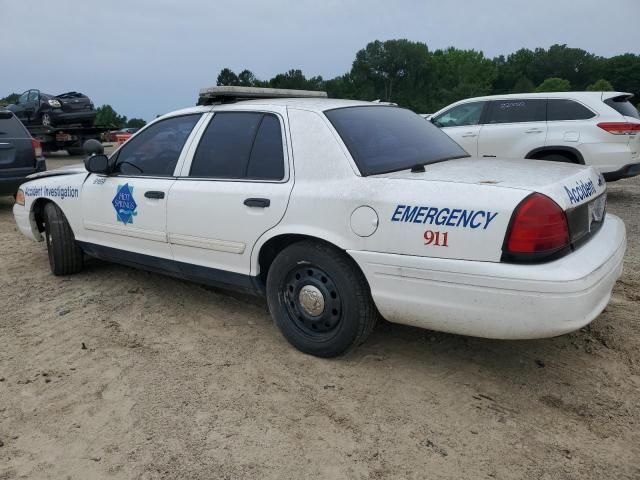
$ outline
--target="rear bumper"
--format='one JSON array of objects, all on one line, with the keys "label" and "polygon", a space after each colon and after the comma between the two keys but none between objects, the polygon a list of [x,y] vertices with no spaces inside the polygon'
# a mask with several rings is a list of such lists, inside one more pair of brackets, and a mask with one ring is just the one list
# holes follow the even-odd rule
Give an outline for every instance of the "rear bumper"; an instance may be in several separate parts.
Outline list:
[{"label": "rear bumper", "polygon": [[46,170],[45,158],[42,158],[37,161],[35,169],[28,171],[24,171],[18,176],[14,176],[6,177],[0,176],[0,196],[10,195],[14,195],[17,191],[20,185],[25,182],[27,176],[36,173]]},{"label": "rear bumper", "polygon": [[616,181],[621,179],[634,177],[635,176],[640,175],[640,163],[635,163],[631,164],[628,164],[617,170],[603,173],[604,178],[608,182]]},{"label": "rear bumper", "polygon": [[381,314],[389,321],[435,330],[480,337],[504,339],[526,339],[552,337],[576,330],[593,321],[608,304],[614,284],[621,273],[626,244],[625,224],[614,215],[607,215],[605,223],[589,242],[565,257],[545,264],[523,265],[430,258],[357,251],[349,251],[364,273],[370,285],[373,298]]}]

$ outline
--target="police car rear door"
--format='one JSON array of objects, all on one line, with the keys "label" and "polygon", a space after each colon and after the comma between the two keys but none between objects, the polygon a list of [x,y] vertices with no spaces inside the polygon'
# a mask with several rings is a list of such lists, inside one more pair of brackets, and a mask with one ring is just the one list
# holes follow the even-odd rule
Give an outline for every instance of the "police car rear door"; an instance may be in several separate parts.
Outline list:
[{"label": "police car rear door", "polygon": [[293,184],[293,177],[290,167],[291,152],[286,130],[286,108],[273,107],[267,111],[259,107],[240,103],[214,112],[198,143],[194,141],[184,165],[182,174],[171,188],[168,205],[167,220],[168,239],[175,258],[188,270],[190,264],[220,270],[224,277],[227,273],[246,275],[250,273],[251,250],[259,237],[280,222],[285,212]]}]

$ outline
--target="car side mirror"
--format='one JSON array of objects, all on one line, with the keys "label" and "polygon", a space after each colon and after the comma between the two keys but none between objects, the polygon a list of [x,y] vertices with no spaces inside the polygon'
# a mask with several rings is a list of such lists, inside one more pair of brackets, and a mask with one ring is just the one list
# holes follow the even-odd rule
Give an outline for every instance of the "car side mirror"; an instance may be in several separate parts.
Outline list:
[{"label": "car side mirror", "polygon": [[87,157],[84,162],[86,170],[91,173],[104,175],[108,175],[110,172],[109,163],[109,159],[106,155],[102,154],[98,154]]},{"label": "car side mirror", "polygon": [[83,150],[85,154],[90,156],[93,155],[104,154],[104,148],[101,143],[97,140],[93,139],[89,139],[84,142],[83,146]]}]

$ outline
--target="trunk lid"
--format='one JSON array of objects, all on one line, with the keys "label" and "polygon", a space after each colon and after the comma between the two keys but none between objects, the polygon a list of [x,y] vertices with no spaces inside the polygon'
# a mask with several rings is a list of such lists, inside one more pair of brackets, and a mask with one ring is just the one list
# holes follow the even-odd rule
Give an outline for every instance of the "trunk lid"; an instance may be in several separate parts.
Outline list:
[{"label": "trunk lid", "polygon": [[491,159],[464,158],[442,162],[425,166],[425,172],[412,172],[407,170],[378,175],[376,177],[403,179],[410,181],[441,182],[462,183],[543,193],[551,198],[565,210],[581,205],[594,199],[606,190],[605,181],[592,167],[538,160]]}]

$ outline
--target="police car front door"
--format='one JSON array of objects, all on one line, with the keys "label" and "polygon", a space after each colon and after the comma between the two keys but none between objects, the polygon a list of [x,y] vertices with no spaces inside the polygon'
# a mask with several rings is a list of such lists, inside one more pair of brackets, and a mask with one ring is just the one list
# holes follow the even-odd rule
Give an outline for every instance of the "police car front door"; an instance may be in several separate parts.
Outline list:
[{"label": "police car front door", "polygon": [[[105,176],[92,174],[85,182],[82,193],[83,223],[89,242],[125,252],[168,259],[173,258],[168,244],[166,228],[166,211],[169,192],[175,181],[175,171],[182,158],[182,152],[189,136],[200,118],[200,113],[168,118],[154,123],[129,140],[110,160],[114,165],[113,175]],[[133,261],[145,262],[145,257],[135,258],[128,256]]]},{"label": "police car front door", "polygon": [[175,258],[187,270],[194,265],[218,270],[218,279],[223,281],[226,274],[249,274],[252,248],[260,236],[279,223],[284,215],[293,184],[289,167],[289,158],[283,120],[287,112],[283,108],[283,112],[237,111],[216,113],[206,128],[198,145],[194,142],[183,172],[171,189],[168,202],[167,225],[168,238]]}]

